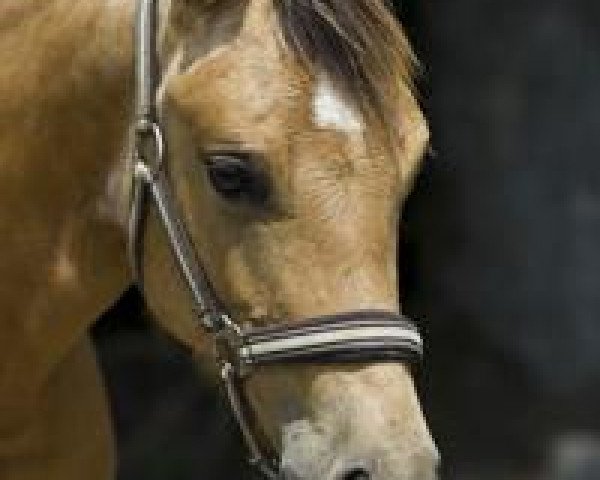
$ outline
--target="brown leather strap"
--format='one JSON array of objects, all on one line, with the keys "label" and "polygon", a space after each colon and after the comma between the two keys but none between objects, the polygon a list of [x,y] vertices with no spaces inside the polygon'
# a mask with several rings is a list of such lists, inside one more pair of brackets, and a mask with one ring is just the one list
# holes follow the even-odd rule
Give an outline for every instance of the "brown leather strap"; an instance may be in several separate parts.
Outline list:
[{"label": "brown leather strap", "polygon": [[422,339],[414,323],[405,317],[392,312],[375,310],[364,310],[317,317],[295,323],[275,324],[267,327],[257,328],[244,332],[243,344],[239,349],[240,363],[245,366],[256,366],[280,363],[324,363],[381,362],[419,362],[422,355]]}]

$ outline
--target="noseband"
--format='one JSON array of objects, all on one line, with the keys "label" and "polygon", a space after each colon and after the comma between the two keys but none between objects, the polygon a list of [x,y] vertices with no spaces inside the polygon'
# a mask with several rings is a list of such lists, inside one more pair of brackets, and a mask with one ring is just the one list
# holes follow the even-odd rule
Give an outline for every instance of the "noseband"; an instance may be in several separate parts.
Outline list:
[{"label": "noseband", "polygon": [[276,463],[263,454],[249,420],[249,406],[243,393],[243,382],[256,368],[280,364],[339,364],[357,362],[419,362],[422,355],[422,341],[415,325],[403,316],[388,311],[367,311],[347,312],[258,328],[245,328],[232,318],[218,300],[197,257],[189,236],[178,212],[164,168],[166,148],[157,113],[156,96],[158,77],[157,42],[157,0],[138,0],[136,19],[135,46],[136,92],[133,161],[133,183],[129,230],[128,256],[136,279],[141,283],[143,222],[146,202],[151,201],[157,211],[179,270],[190,292],[199,327],[214,338],[216,355],[220,367],[225,391],[250,455],[250,462],[268,479],[278,479]]}]

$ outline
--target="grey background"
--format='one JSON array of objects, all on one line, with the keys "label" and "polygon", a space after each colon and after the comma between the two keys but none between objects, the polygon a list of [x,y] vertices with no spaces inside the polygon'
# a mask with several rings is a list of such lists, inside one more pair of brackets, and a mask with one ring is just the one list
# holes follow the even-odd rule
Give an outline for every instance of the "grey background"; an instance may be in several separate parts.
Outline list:
[{"label": "grey background", "polygon": [[[600,476],[600,268],[600,118],[600,3],[590,0],[424,0],[406,1],[396,5],[423,60],[422,102],[432,123],[434,155],[429,158],[407,207],[403,231],[401,267],[406,311],[421,320],[428,342],[427,361],[419,382],[432,429],[444,455],[443,478],[450,480],[597,480]],[[236,430],[217,393],[202,384],[187,353],[153,328],[143,314],[139,297],[132,291],[96,326],[95,335],[112,400],[120,457],[119,480],[238,479],[247,478]]]}]

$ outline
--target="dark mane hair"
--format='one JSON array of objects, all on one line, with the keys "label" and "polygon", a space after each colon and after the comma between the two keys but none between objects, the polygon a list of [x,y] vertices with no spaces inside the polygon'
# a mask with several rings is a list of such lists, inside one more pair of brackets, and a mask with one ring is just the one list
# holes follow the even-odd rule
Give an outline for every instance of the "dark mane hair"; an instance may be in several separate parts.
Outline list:
[{"label": "dark mane hair", "polygon": [[416,60],[408,41],[399,24],[383,0],[274,0],[282,30],[287,43],[312,72],[325,72],[365,113],[374,114],[388,125],[396,122],[390,116],[396,108],[393,101],[401,88],[412,88],[412,81]]}]

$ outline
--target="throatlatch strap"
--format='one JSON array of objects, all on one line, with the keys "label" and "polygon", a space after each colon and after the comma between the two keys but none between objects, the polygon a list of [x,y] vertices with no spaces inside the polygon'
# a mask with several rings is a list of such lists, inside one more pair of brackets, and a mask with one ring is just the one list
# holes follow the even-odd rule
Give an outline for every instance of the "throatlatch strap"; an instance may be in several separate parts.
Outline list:
[{"label": "throatlatch strap", "polygon": [[360,311],[343,314],[319,317],[295,324],[285,324],[250,330],[245,333],[243,345],[239,349],[240,364],[247,366],[258,366],[279,363],[338,363],[382,361],[419,362],[422,356],[423,350],[422,339],[414,323],[405,317],[394,313],[383,311]]}]

